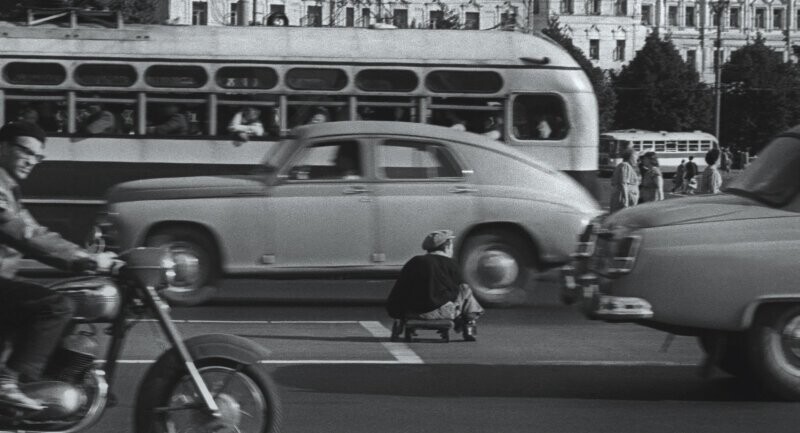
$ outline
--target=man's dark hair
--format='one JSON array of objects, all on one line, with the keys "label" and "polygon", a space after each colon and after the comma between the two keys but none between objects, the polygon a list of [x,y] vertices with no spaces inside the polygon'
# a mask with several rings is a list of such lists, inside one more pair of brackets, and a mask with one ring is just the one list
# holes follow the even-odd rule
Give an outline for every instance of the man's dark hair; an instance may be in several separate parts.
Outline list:
[{"label": "man's dark hair", "polygon": [[705,160],[708,165],[712,165],[716,163],[718,160],[720,156],[720,150],[715,148],[713,148],[707,152],[705,156]]},{"label": "man's dark hair", "polygon": [[7,142],[18,137],[26,136],[35,138],[44,144],[46,138],[46,134],[42,128],[35,124],[30,122],[20,120],[5,124],[1,129],[0,127],[0,142]]},{"label": "man's dark hair", "polygon": [[694,156],[690,156],[688,157],[689,161],[692,161],[694,158]]}]

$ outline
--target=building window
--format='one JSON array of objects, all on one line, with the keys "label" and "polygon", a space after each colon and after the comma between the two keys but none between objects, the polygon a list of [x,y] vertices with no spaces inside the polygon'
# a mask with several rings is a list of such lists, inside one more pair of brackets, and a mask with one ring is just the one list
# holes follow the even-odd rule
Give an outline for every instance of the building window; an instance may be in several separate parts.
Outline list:
[{"label": "building window", "polygon": [[589,0],[588,3],[589,9],[588,13],[592,15],[600,15],[602,10],[601,6],[602,6],[601,0]]},{"label": "building window", "polygon": [[574,0],[560,0],[560,13],[565,14],[573,14],[574,12]]},{"label": "building window", "polygon": [[757,8],[755,12],[755,27],[761,29],[765,29],[766,27],[766,9],[764,8]]},{"label": "building window", "polygon": [[234,26],[238,24],[237,20],[238,12],[238,2],[234,2],[230,4],[229,25],[230,25]]},{"label": "building window", "polygon": [[439,10],[434,10],[436,11],[430,11],[429,14],[429,28],[434,28],[432,29],[438,28],[439,24],[444,18],[444,16],[443,11]]},{"label": "building window", "polygon": [[627,15],[627,0],[616,0],[615,3],[615,15],[619,16],[623,16]]},{"label": "building window", "polygon": [[398,28],[408,28],[408,9],[395,9],[393,17],[393,24]]},{"label": "building window", "polygon": [[668,25],[673,27],[677,27],[678,25],[678,7],[676,6],[669,6],[668,9]]},{"label": "building window", "polygon": [[599,39],[591,39],[589,42],[589,56],[591,60],[599,60],[599,47],[600,43]]},{"label": "building window", "polygon": [[466,12],[465,17],[465,21],[464,28],[467,29],[476,30],[480,29],[480,14],[477,12]]},{"label": "building window", "polygon": [[651,15],[652,17],[652,5],[642,5],[641,8],[641,24],[646,26],[650,26],[652,22]]},{"label": "building window", "polygon": [[322,6],[307,6],[307,21],[305,25],[315,27],[322,27]]},{"label": "building window", "polygon": [[774,9],[773,12],[773,28],[776,29],[782,29],[784,28],[784,24],[783,9]]},{"label": "building window", "polygon": [[729,13],[729,26],[732,28],[739,28],[740,26],[740,10],[737,6],[737,8],[730,8]]},{"label": "building window", "polygon": [[371,13],[370,8],[362,8],[361,13],[362,28],[363,27],[367,27],[370,25],[371,19]]},{"label": "building window", "polygon": [[712,24],[715,28],[716,27],[720,25],[720,13],[716,12],[715,13],[712,9],[711,13],[712,17]]},{"label": "building window", "polygon": [[540,13],[540,9],[539,0],[532,0],[533,2],[533,13],[534,15],[538,15]]},{"label": "building window", "polygon": [[207,25],[208,13],[208,3],[196,1],[192,3],[192,25]]},{"label": "building window", "polygon": [[345,26],[348,27],[354,27],[354,8],[350,7],[347,7],[346,9]]},{"label": "building window", "polygon": [[688,27],[694,27],[696,26],[695,21],[695,8],[692,6],[688,6],[690,7],[686,7],[685,12],[686,16],[685,17],[685,26]]},{"label": "building window", "polygon": [[692,49],[693,50],[687,50],[686,57],[686,63],[690,66],[691,66],[693,70],[696,70],[696,60],[697,54],[696,50]]},{"label": "building window", "polygon": [[614,60],[619,61],[625,61],[626,40],[625,42],[624,38],[623,40],[616,40],[616,45],[614,53]]}]

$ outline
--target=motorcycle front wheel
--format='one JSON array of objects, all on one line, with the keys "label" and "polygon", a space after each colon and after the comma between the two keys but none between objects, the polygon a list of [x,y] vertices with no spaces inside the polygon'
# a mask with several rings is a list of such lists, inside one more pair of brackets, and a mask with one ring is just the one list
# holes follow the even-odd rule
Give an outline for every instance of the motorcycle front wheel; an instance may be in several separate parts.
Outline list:
[{"label": "motorcycle front wheel", "polygon": [[185,368],[163,368],[169,364],[162,358],[151,369],[141,384],[135,412],[135,432],[140,433],[181,433],[213,431],[223,433],[278,433],[281,421],[281,410],[276,388],[272,380],[255,365],[244,365],[232,361],[217,359],[195,359],[199,372],[212,394],[220,410],[221,417],[213,417],[204,410],[204,404]]}]

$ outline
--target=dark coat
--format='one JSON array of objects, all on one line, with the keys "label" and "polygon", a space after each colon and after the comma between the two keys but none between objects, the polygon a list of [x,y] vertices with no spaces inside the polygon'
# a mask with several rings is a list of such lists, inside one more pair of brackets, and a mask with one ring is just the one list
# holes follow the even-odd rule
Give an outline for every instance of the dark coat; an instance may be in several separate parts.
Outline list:
[{"label": "dark coat", "polygon": [[451,258],[436,254],[427,254],[413,257],[404,265],[387,301],[387,311],[392,318],[402,318],[408,313],[424,313],[432,311],[451,301],[455,301],[459,291],[459,287],[463,282],[457,263]]}]

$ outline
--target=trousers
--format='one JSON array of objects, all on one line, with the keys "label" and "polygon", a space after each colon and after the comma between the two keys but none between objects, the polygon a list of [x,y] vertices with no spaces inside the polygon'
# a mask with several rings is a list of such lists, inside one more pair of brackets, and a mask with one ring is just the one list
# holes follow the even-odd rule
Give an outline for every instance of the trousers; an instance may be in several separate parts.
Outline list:
[{"label": "trousers", "polygon": [[460,284],[459,291],[455,301],[448,302],[435,310],[429,312],[418,314],[419,318],[429,320],[448,319],[452,320],[459,318],[469,321],[477,319],[485,311],[480,304],[473,296],[471,288],[466,284]]},{"label": "trousers", "polygon": [[57,347],[73,315],[74,310],[69,299],[58,293],[38,284],[19,280],[0,279],[0,327],[14,331],[13,349],[6,363],[6,367],[17,372],[23,381],[34,381],[39,380],[48,360]]}]

